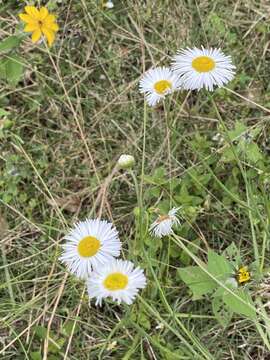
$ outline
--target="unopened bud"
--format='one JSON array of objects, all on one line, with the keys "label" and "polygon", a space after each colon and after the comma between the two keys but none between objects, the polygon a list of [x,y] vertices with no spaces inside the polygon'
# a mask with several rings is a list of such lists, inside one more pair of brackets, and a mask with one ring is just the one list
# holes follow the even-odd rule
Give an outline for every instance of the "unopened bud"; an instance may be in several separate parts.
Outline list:
[{"label": "unopened bud", "polygon": [[133,156],[124,154],[122,155],[121,155],[117,163],[119,168],[124,169],[130,169],[134,166],[135,162],[135,160]]}]

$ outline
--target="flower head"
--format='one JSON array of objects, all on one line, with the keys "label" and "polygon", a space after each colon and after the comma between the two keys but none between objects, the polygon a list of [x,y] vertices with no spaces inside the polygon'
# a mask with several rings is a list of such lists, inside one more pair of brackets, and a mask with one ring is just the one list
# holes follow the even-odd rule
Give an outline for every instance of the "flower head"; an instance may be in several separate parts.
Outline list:
[{"label": "flower head", "polygon": [[66,264],[69,270],[80,278],[85,278],[90,275],[93,269],[96,269],[103,266],[114,258],[120,255],[121,243],[118,236],[118,232],[112,224],[104,220],[95,219],[95,220],[88,219],[84,221],[78,222],[75,226],[65,238],[67,241],[63,246],[63,253],[59,260]]},{"label": "flower head", "polygon": [[135,160],[133,156],[132,155],[122,154],[118,160],[117,164],[119,168],[124,169],[129,169],[133,167],[135,163]]},{"label": "flower head", "polygon": [[160,238],[164,236],[170,235],[173,231],[172,228],[174,225],[178,225],[180,222],[176,215],[179,209],[174,207],[165,215],[160,215],[150,227],[150,233],[155,236]]},{"label": "flower head", "polygon": [[51,46],[55,38],[55,34],[59,29],[58,25],[57,25],[55,16],[49,13],[46,7],[41,7],[39,11],[35,6],[24,6],[25,13],[19,14],[20,19],[26,23],[24,30],[26,32],[32,32],[32,40],[34,44],[40,39],[43,34],[48,42],[49,46]]},{"label": "flower head", "polygon": [[189,48],[180,50],[173,58],[172,69],[181,77],[183,84],[183,88],[190,90],[201,89],[204,87],[208,90],[213,91],[214,85],[221,87],[233,79],[235,71],[234,72],[235,67],[232,63],[230,56],[226,56],[220,49],[212,48],[208,49],[202,48],[200,49],[196,47],[192,49]]},{"label": "flower head", "polygon": [[147,103],[151,106],[155,106],[161,99],[165,98],[166,95],[180,88],[181,82],[177,74],[173,73],[169,68],[163,67],[157,67],[147,71],[143,76],[140,81],[139,86],[140,92],[146,94],[146,99]]},{"label": "flower head", "polygon": [[251,276],[250,275],[250,271],[249,273],[248,268],[247,266],[244,266],[240,267],[237,273],[237,280],[240,285],[250,280]]},{"label": "flower head", "polygon": [[134,268],[133,262],[115,259],[105,265],[95,270],[87,281],[88,294],[90,298],[96,298],[96,305],[101,305],[103,299],[110,297],[119,304],[123,302],[130,304],[133,302],[138,293],[139,289],[143,289],[146,285],[146,279],[143,271],[139,268]]}]

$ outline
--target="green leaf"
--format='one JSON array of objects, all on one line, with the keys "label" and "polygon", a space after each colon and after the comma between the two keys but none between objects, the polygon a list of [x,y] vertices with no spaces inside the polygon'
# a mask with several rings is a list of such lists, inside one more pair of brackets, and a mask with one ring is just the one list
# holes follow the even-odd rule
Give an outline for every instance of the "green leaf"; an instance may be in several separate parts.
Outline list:
[{"label": "green leaf", "polygon": [[73,330],[74,322],[73,320],[69,320],[63,327],[62,331],[64,335],[69,336],[71,335],[72,331],[74,331],[74,334],[76,334],[78,330],[77,322],[75,325],[74,330]]},{"label": "green leaf", "polygon": [[[190,250],[195,256],[199,250],[200,239],[198,238],[194,240],[187,245],[188,250]],[[190,256],[184,251],[182,251],[180,257],[181,262],[186,266],[190,264],[191,260]],[[179,248],[178,246],[178,250],[179,252]]]},{"label": "green leaf", "polygon": [[52,354],[56,354],[59,353],[61,349],[65,343],[65,338],[61,337],[58,339],[54,339],[53,338],[54,342],[49,342],[48,349],[48,351],[54,353]]},{"label": "green leaf", "polygon": [[228,306],[225,305],[223,301],[222,297],[217,297],[212,300],[212,306],[213,312],[218,322],[225,328],[230,323],[233,313]]},{"label": "green leaf", "polygon": [[208,264],[207,268],[210,273],[216,278],[221,281],[225,280],[230,276],[233,274],[233,268],[229,261],[224,257],[221,255],[216,254],[214,251],[210,250],[208,252]]},{"label": "green leaf", "polygon": [[221,160],[222,162],[227,163],[229,162],[230,163],[233,161],[235,161],[235,154],[233,150],[233,147],[235,150],[235,147],[233,145],[229,147],[224,149]]},{"label": "green leaf", "polygon": [[40,351],[33,351],[35,352],[31,352],[30,355],[31,359],[34,360],[42,360],[42,356]]},{"label": "green leaf", "polygon": [[229,260],[233,265],[236,269],[237,268],[242,264],[242,262],[239,249],[235,244],[233,241],[223,252],[222,254],[226,257],[230,259]]},{"label": "green leaf", "polygon": [[188,267],[180,269],[178,269],[178,273],[180,277],[189,287],[193,293],[193,298],[194,300],[199,299],[204,295],[208,293],[213,291],[217,286],[216,282],[210,277],[198,266],[188,266]]},{"label": "green leaf", "polygon": [[166,176],[165,175],[165,171],[164,167],[160,167],[156,169],[155,169],[154,173],[152,176],[146,175],[144,175],[144,182],[155,185],[159,185],[160,186],[165,184],[168,183],[168,180]]},{"label": "green leaf", "polygon": [[190,195],[189,194],[186,184],[183,184],[181,187],[180,194],[175,196],[175,199],[179,204],[184,205],[191,205],[195,206],[201,204],[203,201],[201,197]]},{"label": "green leaf", "polygon": [[249,161],[253,163],[257,163],[259,161],[264,159],[264,158],[257,144],[255,143],[248,143],[250,144],[246,144],[245,148],[242,148],[245,153],[246,157]]},{"label": "green leaf", "polygon": [[10,114],[9,112],[1,108],[0,109],[0,116],[6,116]]},{"label": "green leaf", "polygon": [[48,360],[59,360],[59,355],[55,355],[51,354],[48,356]]},{"label": "green leaf", "polygon": [[138,317],[138,322],[144,329],[149,330],[151,329],[151,324],[149,318],[149,316],[148,316],[142,312],[141,312]]},{"label": "green leaf", "polygon": [[38,338],[43,339],[45,339],[47,335],[47,331],[46,327],[40,326],[42,325],[38,325],[36,326],[35,327],[35,334]]},{"label": "green leaf", "polygon": [[14,48],[18,47],[22,39],[16,36],[11,36],[7,38],[0,42],[0,52],[3,52],[8,51]]},{"label": "green leaf", "polygon": [[[234,312],[240,315],[246,316],[246,317],[254,319],[256,318],[256,311],[255,311],[253,302],[249,293],[245,291],[242,289],[237,289],[232,292],[235,294],[232,294],[227,291],[224,293],[223,298],[224,303]],[[250,306],[251,304],[253,307],[252,309]]]},{"label": "green leaf", "polygon": [[246,131],[247,127],[242,123],[238,121],[235,123],[235,127],[234,130],[228,131],[228,135],[231,141],[233,141],[237,139]]},{"label": "green leaf", "polygon": [[227,31],[225,25],[224,26],[225,22],[215,13],[212,13],[209,17],[209,31],[211,28],[211,32],[213,32],[213,31],[219,34],[219,36],[225,35]]},{"label": "green leaf", "polygon": [[234,290],[238,288],[238,283],[235,277],[229,277],[231,278],[227,278],[224,282],[224,286],[226,287],[221,286],[214,292],[213,297],[221,297],[227,292],[226,288],[228,288],[232,290]]},{"label": "green leaf", "polygon": [[6,70],[6,77],[8,82],[13,85],[16,85],[19,81],[23,72],[23,69],[24,67],[22,58],[16,55],[13,55],[8,57],[5,68]]}]

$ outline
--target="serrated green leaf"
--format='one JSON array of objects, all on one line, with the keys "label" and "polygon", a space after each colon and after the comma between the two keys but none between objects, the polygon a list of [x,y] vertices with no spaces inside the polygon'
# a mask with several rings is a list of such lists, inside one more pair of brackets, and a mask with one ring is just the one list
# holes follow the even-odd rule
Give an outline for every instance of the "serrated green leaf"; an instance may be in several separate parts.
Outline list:
[{"label": "serrated green leaf", "polygon": [[213,291],[217,286],[216,282],[209,276],[198,266],[188,266],[188,267],[180,269],[178,269],[178,273],[180,277],[187,285],[191,290],[193,293],[193,299],[199,299],[204,295]]},{"label": "serrated green leaf", "polygon": [[[223,300],[226,305],[234,312],[240,315],[242,315],[252,319],[256,319],[256,311],[255,311],[253,302],[249,293],[245,291],[242,289],[237,289],[233,291],[234,294],[229,293],[231,292],[226,291],[223,295]],[[251,304],[253,308],[250,306]]]}]

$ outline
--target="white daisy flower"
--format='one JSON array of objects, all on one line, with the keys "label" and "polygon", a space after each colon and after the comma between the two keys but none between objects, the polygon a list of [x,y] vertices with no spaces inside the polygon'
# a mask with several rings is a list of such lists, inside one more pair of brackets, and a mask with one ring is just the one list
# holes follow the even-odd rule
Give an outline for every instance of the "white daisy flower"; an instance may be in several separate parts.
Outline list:
[{"label": "white daisy flower", "polygon": [[181,77],[183,88],[189,90],[201,89],[204,87],[208,90],[213,91],[214,85],[221,87],[233,79],[235,72],[235,67],[232,63],[231,56],[227,56],[219,49],[212,48],[208,49],[200,48],[202,49],[196,48],[191,49],[189,48],[180,50],[173,58],[172,69]]},{"label": "white daisy flower", "polygon": [[124,302],[130,305],[134,300],[138,293],[139,289],[143,289],[146,285],[146,278],[143,272],[139,267],[135,268],[133,263],[129,261],[119,260],[115,259],[105,265],[95,270],[87,281],[88,292],[90,299],[96,298],[96,305],[101,305],[103,299],[110,297],[119,303]]},{"label": "white daisy flower", "polygon": [[65,238],[68,241],[63,246],[63,253],[59,260],[67,265],[68,269],[78,277],[81,278],[85,278],[89,276],[93,269],[99,268],[116,257],[120,256],[121,244],[118,235],[118,233],[113,224],[104,220],[94,219],[86,219],[88,220],[78,222],[75,226]]},{"label": "white daisy flower", "polygon": [[135,163],[135,160],[133,156],[132,155],[122,154],[119,158],[117,163],[119,168],[124,169],[129,169],[133,167]]},{"label": "white daisy flower", "polygon": [[155,106],[161,99],[165,98],[166,95],[180,88],[181,84],[181,81],[178,75],[172,72],[170,68],[162,67],[157,67],[147,71],[143,76],[139,84],[139,88],[140,92],[146,94],[146,99],[147,103],[151,106]]},{"label": "white daisy flower", "polygon": [[176,215],[179,209],[174,207],[165,215],[160,215],[150,227],[149,232],[153,235],[160,238],[164,236],[170,235],[173,231],[172,228],[175,224],[176,225],[180,224],[180,222]]}]

